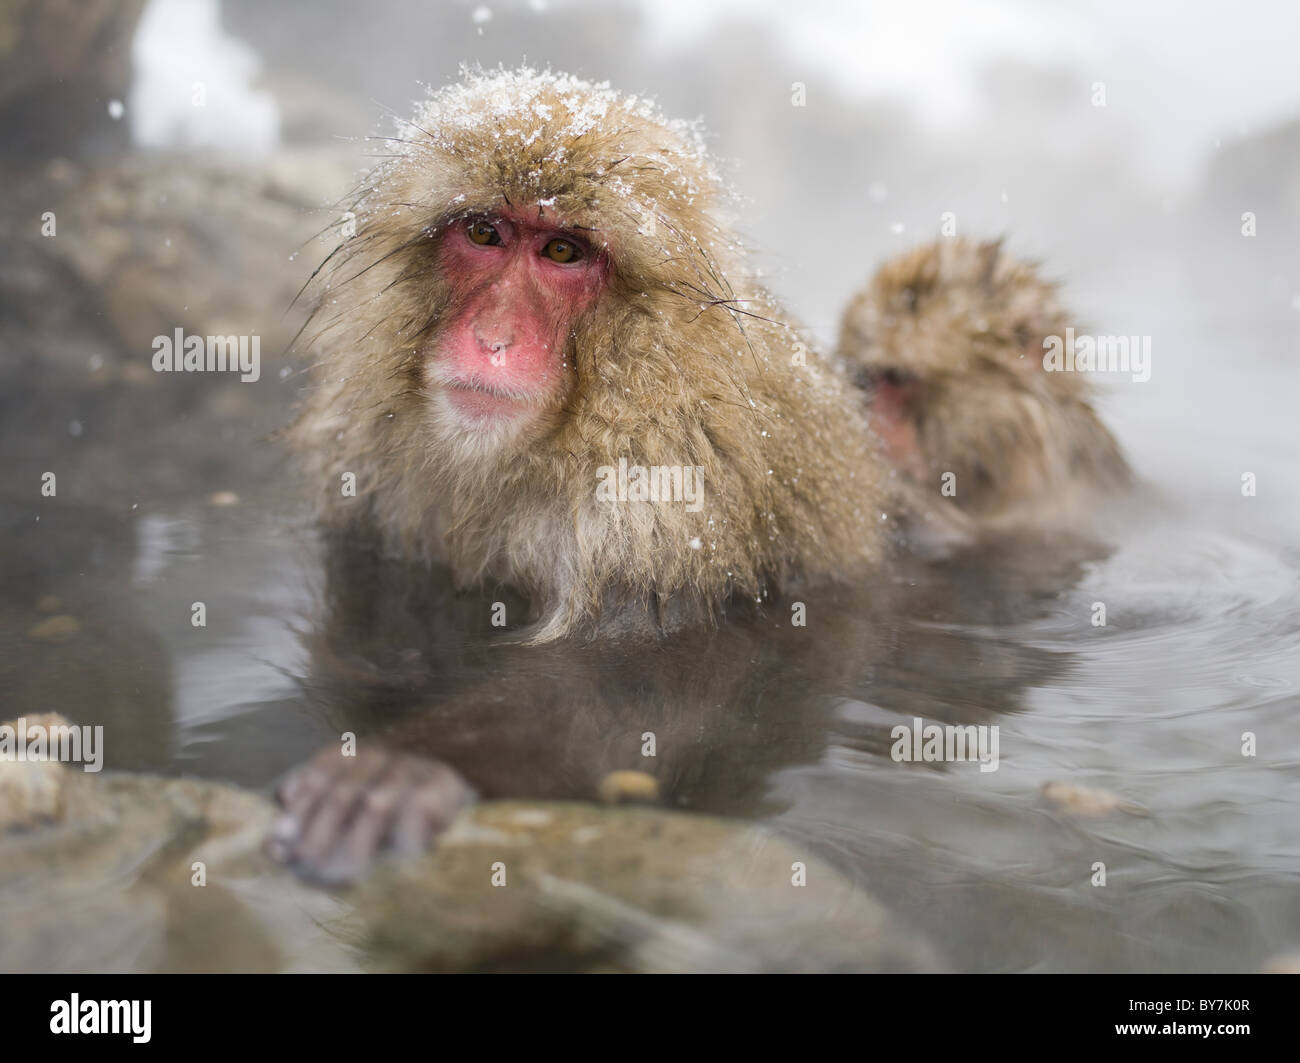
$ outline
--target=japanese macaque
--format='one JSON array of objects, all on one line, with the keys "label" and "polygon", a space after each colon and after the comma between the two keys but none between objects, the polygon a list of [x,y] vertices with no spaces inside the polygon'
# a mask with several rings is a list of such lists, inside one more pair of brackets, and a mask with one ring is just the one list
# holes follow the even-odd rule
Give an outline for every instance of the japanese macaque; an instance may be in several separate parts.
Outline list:
[{"label": "japanese macaque", "polygon": [[531,643],[593,631],[666,630],[718,616],[730,600],[760,601],[796,584],[864,578],[882,556],[885,510],[881,467],[855,392],[839,372],[823,362],[761,285],[723,215],[727,197],[693,127],[663,119],[647,102],[564,76],[526,71],[473,78],[434,95],[391,142],[395,155],[370,176],[352,209],[356,232],[331,255],[310,342],[321,357],[316,383],[296,436],[325,499],[326,525],[346,536],[369,524],[393,556],[448,563],[460,585],[514,588],[532,602]]},{"label": "japanese macaque", "polygon": [[1085,372],[1047,372],[1042,361],[1047,337],[1064,337],[1069,320],[1053,285],[1043,280],[1032,266],[1006,255],[998,242],[979,243],[947,238],[887,261],[846,309],[837,351],[848,372],[869,396],[869,418],[888,462],[902,476],[903,504],[914,516],[933,518],[945,509],[969,539],[982,533],[1066,523],[1078,517],[1080,508],[1130,483],[1130,471],[1116,443],[1090,406],[1091,388]]},{"label": "japanese macaque", "polygon": [[[344,242],[327,258],[308,335],[319,366],[294,436],[319,495],[335,568],[353,569],[358,546],[409,567],[417,581],[446,570],[461,588],[481,587],[502,601],[527,600],[522,637],[538,652],[568,635],[666,634],[787,592],[834,580],[861,586],[882,557],[887,521],[883,470],[856,391],[841,372],[821,360],[757,278],[726,220],[726,193],[692,126],[663,119],[648,102],[567,77],[523,71],[472,78],[432,96],[389,142],[394,155],[369,176],[350,208]],[[327,750],[289,778],[279,794],[286,811],[271,851],[309,876],[338,883],[362,873],[378,850],[418,848],[475,792],[453,771],[408,755],[417,751],[465,761],[465,718],[419,744],[385,733],[363,759]],[[471,749],[482,747],[493,696],[460,695],[474,704]]]}]

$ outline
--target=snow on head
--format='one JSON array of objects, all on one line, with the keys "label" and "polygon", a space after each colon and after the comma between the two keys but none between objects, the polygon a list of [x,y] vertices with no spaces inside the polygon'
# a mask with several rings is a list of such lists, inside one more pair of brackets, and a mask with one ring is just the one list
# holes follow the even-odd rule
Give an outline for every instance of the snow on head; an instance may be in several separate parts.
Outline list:
[{"label": "snow on head", "polygon": [[577,138],[591,132],[613,114],[660,126],[684,140],[699,157],[704,155],[703,139],[694,123],[665,120],[649,98],[619,95],[606,82],[595,83],[564,74],[523,67],[513,71],[477,72],[465,70],[461,81],[434,93],[418,106],[414,122],[417,127],[449,123],[465,128],[494,126],[503,138],[522,135],[535,129],[538,122],[553,123],[552,135]]},{"label": "snow on head", "polygon": [[728,248],[705,246],[710,234],[721,231],[715,213],[731,198],[708,156],[698,124],[665,118],[648,97],[618,94],[606,83],[595,83],[559,73],[523,68],[514,71],[464,72],[462,81],[435,92],[417,105],[412,119],[398,123],[394,158],[384,163],[366,186],[372,190],[355,208],[360,213],[390,212],[394,204],[424,212],[431,230],[458,216],[478,212],[535,209],[565,225],[589,230],[598,243],[619,242],[622,253],[652,256],[691,254],[722,255]]}]

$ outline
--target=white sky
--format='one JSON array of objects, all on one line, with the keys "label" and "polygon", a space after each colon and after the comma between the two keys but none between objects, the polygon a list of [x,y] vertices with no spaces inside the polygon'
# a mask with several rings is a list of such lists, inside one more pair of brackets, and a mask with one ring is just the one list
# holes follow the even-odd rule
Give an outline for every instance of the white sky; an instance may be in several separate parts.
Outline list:
[{"label": "white sky", "polygon": [[[1037,0],[667,0],[645,0],[644,11],[654,28],[656,45],[716,33],[730,21],[755,18],[772,22],[793,56],[834,77],[847,93],[900,95],[912,101],[922,118],[939,126],[960,121],[968,113],[974,77],[982,64],[1004,57],[1080,72],[1084,84],[1106,81],[1109,108],[1130,108],[1154,168],[1175,171],[1200,165],[1214,137],[1236,135],[1300,113],[1300,4],[1287,0],[1083,0],[1050,3]],[[584,0],[549,0],[554,5],[580,3]]]},{"label": "white sky", "polygon": [[[806,61],[811,72],[833,77],[847,93],[866,97],[883,94],[909,99],[921,119],[939,128],[963,121],[974,97],[972,87],[981,65],[1006,57],[1060,68],[1080,76],[1082,91],[1095,80],[1107,82],[1108,107],[1142,130],[1143,163],[1154,176],[1172,181],[1199,168],[1217,137],[1234,137],[1300,112],[1300,4],[1282,0],[1070,0],[1055,3],[1021,0],[643,0],[643,11],[653,30],[646,46],[666,50],[723,32],[729,23],[757,20],[770,23],[796,63]],[[218,0],[151,0],[135,41],[136,80],[127,107],[138,144],[233,147],[246,154],[273,148],[277,133],[276,107],[268,95],[252,88],[259,60],[247,46],[223,34],[218,24]],[[534,9],[591,5],[600,0],[529,0]],[[192,82],[208,82],[207,109],[191,105]],[[493,17],[506,17],[517,4],[502,4]],[[483,6],[467,0],[466,19]]]}]

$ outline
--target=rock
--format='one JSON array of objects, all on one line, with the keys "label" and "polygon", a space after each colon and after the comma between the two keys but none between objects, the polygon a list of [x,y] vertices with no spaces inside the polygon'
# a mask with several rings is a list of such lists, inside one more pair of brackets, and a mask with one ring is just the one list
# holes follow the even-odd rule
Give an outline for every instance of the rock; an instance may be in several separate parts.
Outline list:
[{"label": "rock", "polygon": [[[0,833],[0,905],[6,913],[5,933],[0,936],[0,972],[248,972],[357,970],[350,947],[322,929],[322,923],[339,918],[341,903],[326,894],[311,890],[270,864],[261,853],[261,842],[275,809],[257,795],[218,785],[140,775],[90,775],[57,764],[6,764],[0,770],[61,774],[65,806],[60,821]],[[206,884],[197,886],[198,862]]]},{"label": "rock", "polygon": [[27,637],[34,641],[39,641],[57,643],[67,642],[79,633],[81,626],[76,617],[65,614],[57,614],[46,618],[33,625],[27,632]]},{"label": "rock", "polygon": [[599,795],[602,801],[609,804],[628,803],[653,803],[659,800],[659,788],[657,779],[653,776],[641,771],[620,770],[611,772],[602,779],[599,788]]},{"label": "rock", "polygon": [[[18,484],[56,469],[59,502],[103,499],[122,506],[162,496],[196,499],[235,490],[247,505],[281,460],[266,440],[282,427],[300,385],[293,375],[296,362],[284,353],[307,311],[304,304],[289,308],[311,271],[339,239],[329,223],[336,217],[305,196],[291,197],[260,168],[169,157],[125,156],[84,161],[55,160],[37,168],[8,169],[0,157],[0,179],[7,191],[0,203],[0,285],[29,313],[0,315],[0,442]],[[258,379],[243,380],[243,374],[156,372],[152,366],[158,337],[174,339],[178,328],[186,336],[236,336],[258,351]],[[313,156],[312,164],[345,189],[352,169]],[[42,235],[41,219],[48,213],[58,222],[51,236]]]},{"label": "rock", "polygon": [[1107,790],[1087,788],[1068,783],[1054,781],[1043,784],[1040,790],[1041,797],[1055,809],[1080,818],[1098,818],[1117,811],[1132,815],[1144,816],[1148,814],[1141,806],[1125,800],[1117,794]]},{"label": "rock", "polygon": [[119,0],[110,4],[86,4],[71,0],[11,0],[0,7],[0,123],[6,131],[0,153],[15,154],[101,150],[126,146],[126,123],[114,121],[107,108],[108,99],[124,97],[129,84],[131,40],[145,0]]},{"label": "rock", "polygon": [[[0,832],[11,829],[31,827],[46,821],[54,821],[62,818],[64,807],[64,783],[66,776],[63,766],[55,761],[22,762],[0,758]],[[57,714],[40,714],[26,717],[26,727],[68,726],[68,721]],[[15,727],[16,721],[9,721],[0,726]]]},{"label": "rock", "polygon": [[[712,818],[657,809],[493,802],[466,811],[426,858],[385,866],[361,888],[359,935],[375,968],[388,971],[529,970],[658,972],[681,971],[921,971],[939,968],[938,957],[917,935],[907,932],[861,887],[798,847],[766,830]],[[807,885],[794,886],[796,865],[803,865]]]},{"label": "rock", "polygon": [[[931,970],[940,967],[934,952],[852,881],[790,842],[757,827],[658,809],[551,803],[491,802],[464,811],[432,852],[416,860],[387,860],[358,888],[335,894],[309,888],[265,855],[264,842],[277,811],[268,800],[232,786],[144,775],[84,773],[54,764],[0,763],[0,812],[51,806],[29,796],[52,784],[59,797],[57,817],[26,817],[24,829],[0,831],[0,906],[7,918],[0,940],[0,972],[422,971],[736,971]],[[798,864],[806,885],[794,885]]]}]

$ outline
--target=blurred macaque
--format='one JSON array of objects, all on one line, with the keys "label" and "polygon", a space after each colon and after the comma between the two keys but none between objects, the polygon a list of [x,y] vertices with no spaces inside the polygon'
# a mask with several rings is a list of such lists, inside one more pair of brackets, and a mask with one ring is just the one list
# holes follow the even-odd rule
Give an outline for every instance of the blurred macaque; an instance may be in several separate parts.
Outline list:
[{"label": "blurred macaque", "polygon": [[999,244],[950,238],[888,260],[850,304],[843,319],[838,354],[854,381],[866,391],[870,421],[889,463],[902,477],[906,509],[919,518],[949,513],[969,536],[1041,526],[1067,526],[1089,504],[1127,485],[1132,477],[1116,443],[1091,406],[1091,381],[1084,372],[1051,372],[1044,368],[1045,340],[1064,336],[1071,321],[1060,304],[1055,286],[1043,280],[1033,266],[1008,256]]}]

